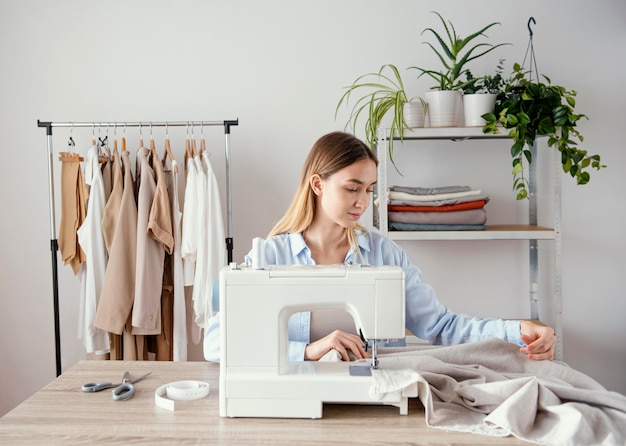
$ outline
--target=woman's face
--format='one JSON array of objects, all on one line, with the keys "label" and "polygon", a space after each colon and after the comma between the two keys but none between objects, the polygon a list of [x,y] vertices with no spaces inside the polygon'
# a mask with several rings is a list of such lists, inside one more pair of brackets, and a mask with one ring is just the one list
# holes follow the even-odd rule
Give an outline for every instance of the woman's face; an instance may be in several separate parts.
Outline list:
[{"label": "woman's face", "polygon": [[316,176],[312,179],[311,184],[317,196],[318,206],[318,212],[322,212],[326,217],[342,227],[347,228],[354,227],[369,205],[376,181],[376,163],[369,159],[364,159],[340,170],[324,180]]}]

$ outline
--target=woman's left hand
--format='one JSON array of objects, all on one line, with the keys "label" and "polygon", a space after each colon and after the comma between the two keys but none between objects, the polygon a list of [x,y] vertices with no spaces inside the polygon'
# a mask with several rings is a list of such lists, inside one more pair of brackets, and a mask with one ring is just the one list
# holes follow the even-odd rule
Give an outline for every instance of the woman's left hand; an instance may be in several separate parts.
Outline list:
[{"label": "woman's left hand", "polygon": [[527,355],[529,359],[538,360],[552,360],[554,356],[556,344],[556,335],[554,329],[548,326],[542,324],[536,321],[529,320],[525,320],[520,323],[520,328],[521,340],[528,345],[520,348],[520,352]]}]

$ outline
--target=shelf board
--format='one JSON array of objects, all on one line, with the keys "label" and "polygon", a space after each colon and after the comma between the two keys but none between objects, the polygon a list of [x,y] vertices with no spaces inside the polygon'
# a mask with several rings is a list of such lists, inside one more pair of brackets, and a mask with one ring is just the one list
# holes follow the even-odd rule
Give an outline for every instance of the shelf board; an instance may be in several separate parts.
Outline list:
[{"label": "shelf board", "polygon": [[554,240],[556,236],[555,231],[551,228],[541,226],[527,225],[487,225],[486,230],[471,231],[388,231],[387,237],[393,240]]},{"label": "shelf board", "polygon": [[[496,139],[501,138],[503,139],[510,138],[507,129],[502,128],[498,134],[494,134],[490,133],[486,134],[482,132],[482,127],[451,127],[433,128],[425,127],[423,128],[417,128],[404,131],[404,140],[434,139],[453,140],[480,139]],[[399,140],[399,136],[395,136],[393,140]],[[389,135],[388,129],[386,135]]]}]

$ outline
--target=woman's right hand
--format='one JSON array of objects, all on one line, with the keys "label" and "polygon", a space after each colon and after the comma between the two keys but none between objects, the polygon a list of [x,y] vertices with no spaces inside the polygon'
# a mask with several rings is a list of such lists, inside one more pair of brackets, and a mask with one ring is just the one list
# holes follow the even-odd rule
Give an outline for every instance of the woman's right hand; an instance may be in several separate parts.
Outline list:
[{"label": "woman's right hand", "polygon": [[314,342],[307,345],[305,349],[304,360],[318,360],[332,349],[337,350],[341,355],[343,361],[350,361],[348,350],[358,359],[369,358],[369,354],[364,349],[363,342],[359,336],[341,331],[342,330],[336,330],[328,335]]}]

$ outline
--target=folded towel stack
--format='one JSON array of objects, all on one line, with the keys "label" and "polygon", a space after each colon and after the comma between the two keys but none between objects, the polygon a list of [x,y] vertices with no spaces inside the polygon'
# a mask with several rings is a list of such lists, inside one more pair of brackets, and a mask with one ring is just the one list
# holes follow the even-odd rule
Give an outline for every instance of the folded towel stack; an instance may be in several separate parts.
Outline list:
[{"label": "folded towel stack", "polygon": [[388,217],[390,230],[410,231],[429,230],[485,230],[487,217],[484,207],[490,198],[479,190],[473,189],[469,186],[447,186],[431,188],[419,187],[391,186],[388,192]]}]

